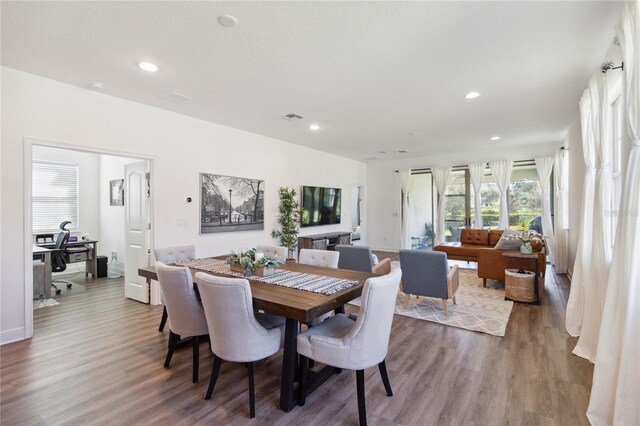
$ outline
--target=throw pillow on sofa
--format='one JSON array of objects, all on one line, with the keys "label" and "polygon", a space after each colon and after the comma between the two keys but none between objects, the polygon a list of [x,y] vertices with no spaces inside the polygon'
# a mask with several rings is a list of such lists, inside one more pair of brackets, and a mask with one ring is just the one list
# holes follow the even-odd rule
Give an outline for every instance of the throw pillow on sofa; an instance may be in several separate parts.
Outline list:
[{"label": "throw pillow on sofa", "polygon": [[507,229],[503,233],[500,239],[494,248],[500,250],[505,250],[509,251],[518,250],[523,243],[519,240],[510,240],[506,238],[509,235],[518,235],[521,233],[515,230]]}]

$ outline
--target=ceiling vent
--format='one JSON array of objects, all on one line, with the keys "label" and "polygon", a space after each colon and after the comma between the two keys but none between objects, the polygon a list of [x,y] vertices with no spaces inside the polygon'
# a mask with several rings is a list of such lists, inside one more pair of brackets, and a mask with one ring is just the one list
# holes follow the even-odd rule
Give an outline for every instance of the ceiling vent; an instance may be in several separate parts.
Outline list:
[{"label": "ceiling vent", "polygon": [[304,119],[304,117],[298,114],[294,113],[290,113],[285,115],[284,115],[283,119],[284,118],[291,121]]},{"label": "ceiling vent", "polygon": [[375,157],[375,156],[373,157],[368,157],[363,159],[363,161],[367,162],[378,161],[376,160],[381,160],[381,158],[379,157]]},{"label": "ceiling vent", "polygon": [[175,103],[183,103],[188,102],[193,100],[194,99],[190,97],[176,92],[171,92],[161,96],[163,97],[161,98],[171,101]]}]

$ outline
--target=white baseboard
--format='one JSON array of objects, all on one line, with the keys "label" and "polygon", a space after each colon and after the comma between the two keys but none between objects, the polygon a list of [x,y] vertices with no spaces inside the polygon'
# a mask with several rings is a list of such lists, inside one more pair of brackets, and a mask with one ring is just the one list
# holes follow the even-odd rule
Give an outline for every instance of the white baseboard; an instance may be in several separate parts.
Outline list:
[{"label": "white baseboard", "polygon": [[25,327],[20,327],[22,328],[18,328],[0,333],[0,345],[2,345],[17,341],[24,340],[25,338]]}]

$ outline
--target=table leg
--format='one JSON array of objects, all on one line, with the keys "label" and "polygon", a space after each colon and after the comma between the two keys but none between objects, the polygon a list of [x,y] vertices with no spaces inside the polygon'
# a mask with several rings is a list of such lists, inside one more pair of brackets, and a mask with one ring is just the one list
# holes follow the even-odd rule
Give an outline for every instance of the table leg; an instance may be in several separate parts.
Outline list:
[{"label": "table leg", "polygon": [[540,304],[539,282],[539,260],[537,257],[534,259],[535,265],[535,270],[534,285],[534,289],[536,297],[536,304]]},{"label": "table leg", "polygon": [[300,324],[297,320],[286,318],[285,329],[281,383],[280,405],[280,409],[287,412],[294,408],[297,403],[294,392],[295,375],[297,368],[297,358],[296,340]]}]

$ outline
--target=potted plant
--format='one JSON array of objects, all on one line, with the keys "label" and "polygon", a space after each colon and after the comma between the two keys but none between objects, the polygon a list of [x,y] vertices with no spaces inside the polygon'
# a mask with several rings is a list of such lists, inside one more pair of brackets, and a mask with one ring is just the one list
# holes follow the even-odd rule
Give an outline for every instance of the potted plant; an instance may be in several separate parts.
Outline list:
[{"label": "potted plant", "polygon": [[544,247],[544,243],[547,237],[533,230],[527,230],[529,231],[524,231],[513,234],[510,234],[505,237],[508,240],[517,240],[521,242],[520,252],[523,254],[532,254],[533,251],[540,251]]},{"label": "potted plant", "polygon": [[293,259],[293,254],[298,244],[298,240],[300,219],[300,207],[299,203],[296,199],[296,192],[294,188],[280,187],[279,192],[280,200],[279,213],[277,221],[281,228],[272,230],[272,238],[278,238],[282,246],[287,247],[288,251],[288,260]]},{"label": "potted plant", "polygon": [[232,252],[227,258],[227,262],[230,266],[230,270],[243,273],[246,277],[255,275],[260,276],[265,276],[274,275],[278,260],[278,256],[271,257],[265,256],[261,253],[257,253],[255,248],[246,251]]}]

